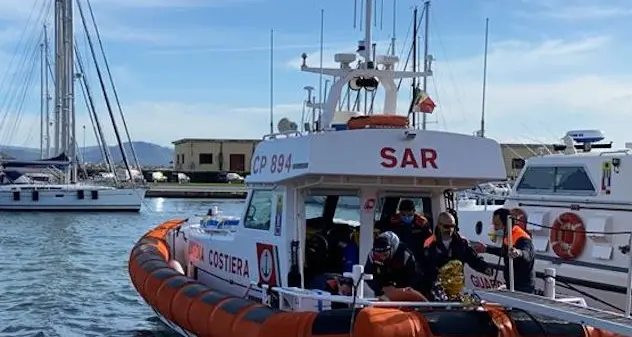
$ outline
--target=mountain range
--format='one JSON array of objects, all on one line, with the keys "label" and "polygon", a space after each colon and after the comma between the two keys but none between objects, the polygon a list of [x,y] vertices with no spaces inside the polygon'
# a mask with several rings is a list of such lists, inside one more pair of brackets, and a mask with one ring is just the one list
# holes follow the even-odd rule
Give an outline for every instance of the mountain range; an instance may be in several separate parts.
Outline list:
[{"label": "mountain range", "polygon": [[[166,147],[151,143],[138,141],[132,143],[141,165],[145,167],[170,167],[174,157],[174,148]],[[34,148],[11,146],[0,146],[0,158],[12,158],[20,160],[38,160],[40,156],[40,150]],[[89,146],[84,149],[80,148],[80,154],[83,154],[84,162],[95,164],[99,163],[103,161],[101,151],[98,146]],[[122,156],[118,146],[110,146],[109,149],[115,163],[122,162]],[[132,161],[130,143],[124,143],[124,148],[126,153]]]}]

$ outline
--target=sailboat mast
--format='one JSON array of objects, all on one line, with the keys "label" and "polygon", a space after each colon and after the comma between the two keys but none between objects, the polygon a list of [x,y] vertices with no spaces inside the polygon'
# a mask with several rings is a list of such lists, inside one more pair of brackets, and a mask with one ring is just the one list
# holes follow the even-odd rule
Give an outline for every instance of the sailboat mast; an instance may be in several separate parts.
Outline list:
[{"label": "sailboat mast", "polygon": [[61,135],[62,127],[62,118],[63,76],[62,77],[63,67],[62,57],[63,49],[62,45],[63,41],[63,17],[64,0],[56,0],[55,5],[54,44],[55,42],[54,49],[55,59],[54,63],[55,69],[54,73],[55,79],[55,94],[54,98],[55,102],[54,121],[54,147],[55,155],[61,154],[64,150],[62,144],[62,139]]},{"label": "sailboat mast", "polygon": [[40,99],[41,97],[40,104],[40,159],[45,159],[45,131],[47,127],[45,124],[45,105],[46,97],[44,85],[46,75],[45,50],[43,41],[40,45]]},{"label": "sailboat mast", "polygon": [[487,18],[485,28],[485,34],[484,57],[483,78],[482,91],[482,95],[481,118],[481,122],[480,137],[485,137],[485,116],[486,94],[487,68],[488,48],[489,21],[489,18]]},{"label": "sailboat mast", "polygon": [[50,147],[50,129],[51,125],[50,116],[50,99],[51,101],[50,92],[48,78],[48,68],[49,64],[48,55],[48,26],[44,25],[44,67],[46,68],[44,71],[44,93],[46,96],[46,100],[44,103],[44,110],[46,114],[44,121],[46,124],[46,132],[45,130],[46,138],[46,158],[51,158]]},{"label": "sailboat mast", "polygon": [[[423,70],[426,74],[429,70],[429,40],[428,42],[429,37],[430,1],[426,1],[424,4],[425,21],[424,36],[424,65]],[[423,112],[422,117],[422,129],[426,131],[427,125],[427,114]],[[422,84],[424,92],[427,92],[427,76],[423,76]]]},{"label": "sailboat mast", "polygon": [[65,74],[66,80],[67,123],[68,143],[68,154],[71,164],[70,181],[73,183],[77,182],[77,149],[75,115],[74,84],[75,82],[74,59],[74,42],[73,19],[73,0],[66,0],[66,16],[64,32],[66,36],[65,50],[66,64]]},{"label": "sailboat mast", "polygon": [[45,154],[46,158],[51,158],[51,151],[50,130],[51,126],[50,115],[50,100],[51,100],[49,88],[49,78],[48,73],[49,61],[48,59],[49,51],[47,26],[45,23],[44,28],[44,87],[45,101],[44,105],[45,115],[45,126],[46,124],[45,133]]}]

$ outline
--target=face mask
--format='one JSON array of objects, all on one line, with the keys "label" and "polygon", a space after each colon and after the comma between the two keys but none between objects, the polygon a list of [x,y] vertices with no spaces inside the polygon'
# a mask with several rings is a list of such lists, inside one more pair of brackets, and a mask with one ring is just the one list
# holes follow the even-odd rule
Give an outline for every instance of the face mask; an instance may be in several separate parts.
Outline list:
[{"label": "face mask", "polygon": [[504,237],[504,230],[502,229],[496,229],[494,233],[497,238],[501,238]]},{"label": "face mask", "polygon": [[402,216],[401,219],[402,222],[406,224],[411,224],[413,220],[413,216]]}]

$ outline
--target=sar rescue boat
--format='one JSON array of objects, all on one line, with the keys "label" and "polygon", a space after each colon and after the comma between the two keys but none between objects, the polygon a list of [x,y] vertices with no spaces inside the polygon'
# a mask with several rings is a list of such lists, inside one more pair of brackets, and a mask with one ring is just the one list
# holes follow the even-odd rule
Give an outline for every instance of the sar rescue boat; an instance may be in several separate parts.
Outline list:
[{"label": "sar rescue boat", "polygon": [[[595,143],[604,140],[603,134],[595,130],[568,131],[564,139],[564,145],[556,146],[557,153],[533,157],[528,159],[504,206],[512,211],[514,218],[531,232],[536,252],[536,270],[539,277],[539,287],[543,288],[546,268],[555,268],[560,293],[570,296],[583,296],[590,306],[617,312],[625,312],[631,302],[626,296],[629,285],[632,195],[627,187],[632,183],[632,149],[611,149],[611,143]],[[459,210],[460,231],[471,240],[494,245],[487,234],[487,227],[491,222],[493,207],[485,211],[475,211]],[[468,268],[468,287],[489,288],[495,285],[493,280]],[[498,265],[498,257],[486,256],[487,262]]]},{"label": "sar rescue boat", "polygon": [[[265,136],[255,149],[250,175],[247,179],[248,195],[242,216],[236,224],[218,227],[219,221],[170,220],[150,231],[137,242],[130,255],[129,272],[134,287],[162,321],[182,336],[241,337],[325,336],[402,337],[425,336],[615,336],[609,332],[581,325],[577,314],[564,321],[536,316],[524,311],[506,309],[503,305],[486,303],[476,298],[495,296],[502,301],[516,303],[514,292],[492,291],[472,294],[467,301],[450,290],[463,282],[463,276],[452,276],[443,269],[444,290],[452,295],[449,302],[427,302],[414,291],[397,291],[377,299],[363,283],[373,276],[364,273],[362,264],[355,264],[350,272],[343,269],[337,251],[340,241],[336,233],[345,233],[357,239],[359,262],[363,264],[372,246],[375,228],[394,215],[401,199],[417,199],[420,211],[432,222],[437,213],[447,210],[456,215],[453,191],[504,179],[506,175],[501,148],[495,140],[444,132],[414,130],[396,121],[397,101],[396,79],[429,76],[431,72],[394,71],[396,56],[379,56],[373,59],[371,36],[372,0],[366,0],[366,38],[361,43],[363,61],[357,69],[349,65],[356,60],[356,53],[335,55],[340,68],[311,68],[304,55],[302,71],[335,77],[319,123],[308,134],[291,130]],[[357,86],[379,83],[384,90],[384,114],[370,114],[381,118],[363,119],[364,129],[352,118],[359,113],[338,110],[343,88],[350,82]],[[353,293],[350,297],[307,288],[317,263],[321,270],[343,275],[352,280]],[[344,197],[357,198],[362,208],[356,210],[359,227],[336,219],[342,217],[337,203]],[[306,200],[311,196],[324,197],[321,213],[311,216],[307,213]],[[554,309],[576,299],[549,299],[544,307]],[[335,303],[345,303],[349,308],[333,309]],[[347,116],[347,127],[340,125],[341,116]],[[537,301],[522,298],[520,305]],[[612,332],[629,331],[609,326]],[[597,326],[603,322],[593,320],[591,325]]]}]

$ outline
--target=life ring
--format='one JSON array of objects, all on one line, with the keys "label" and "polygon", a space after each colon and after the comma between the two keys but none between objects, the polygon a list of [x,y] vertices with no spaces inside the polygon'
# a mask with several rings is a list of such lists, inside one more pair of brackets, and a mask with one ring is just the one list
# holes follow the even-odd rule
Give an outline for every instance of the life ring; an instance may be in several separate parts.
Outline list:
[{"label": "life ring", "polygon": [[584,248],[586,241],[586,229],[580,217],[573,213],[567,212],[559,216],[552,225],[550,236],[550,241],[552,248],[556,255],[565,260],[570,260],[580,255]]},{"label": "life ring", "polygon": [[347,129],[381,128],[406,128],[409,126],[409,122],[408,117],[404,116],[392,115],[371,115],[367,116],[358,116],[350,118],[347,124]]}]

